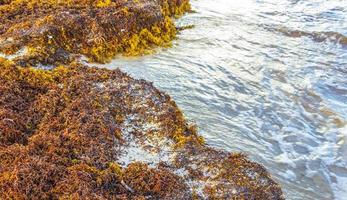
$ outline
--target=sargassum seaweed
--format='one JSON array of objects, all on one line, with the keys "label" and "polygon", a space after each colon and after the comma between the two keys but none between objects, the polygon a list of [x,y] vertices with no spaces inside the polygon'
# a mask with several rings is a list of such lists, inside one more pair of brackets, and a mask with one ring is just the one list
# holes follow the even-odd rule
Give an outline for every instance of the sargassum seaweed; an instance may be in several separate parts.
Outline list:
[{"label": "sargassum seaweed", "polygon": [[172,21],[172,17],[178,17],[185,12],[190,10],[190,5],[188,0],[100,0],[68,0],[64,1],[56,0],[20,0],[6,1],[2,0],[0,3],[0,52],[8,56],[15,55],[18,64],[23,65],[54,64],[54,65],[70,63],[74,59],[76,55],[85,55],[90,61],[103,63],[108,61],[118,54],[129,55],[139,55],[149,53],[156,46],[161,46],[166,47],[171,45],[171,40],[176,36],[176,29]]},{"label": "sargassum seaweed", "polygon": [[[119,70],[100,69],[81,65],[76,57],[82,55],[95,62],[107,62],[119,53],[126,55],[137,55],[148,53],[155,46],[169,46],[177,31],[170,18],[179,16],[191,9],[188,0],[69,0],[65,1],[55,0],[44,1],[38,0],[0,0],[0,52],[7,58],[0,58],[0,199],[193,199],[283,199],[282,190],[262,166],[249,160],[242,154],[225,152],[208,147],[194,125],[188,123],[174,101],[166,94],[156,89],[153,84],[142,80],[136,80]],[[54,66],[50,71],[31,67],[44,64]]]},{"label": "sargassum seaweed", "polygon": [[83,66],[79,64],[72,64],[67,67],[59,66],[52,70],[41,70],[16,66],[12,61],[1,59],[0,64],[0,195],[3,199],[30,199],[38,197],[42,199],[283,199],[281,189],[261,165],[250,161],[243,155],[212,149],[205,144],[203,138],[199,136],[194,125],[189,124],[173,100],[146,81],[133,79],[119,70],[109,70]]}]

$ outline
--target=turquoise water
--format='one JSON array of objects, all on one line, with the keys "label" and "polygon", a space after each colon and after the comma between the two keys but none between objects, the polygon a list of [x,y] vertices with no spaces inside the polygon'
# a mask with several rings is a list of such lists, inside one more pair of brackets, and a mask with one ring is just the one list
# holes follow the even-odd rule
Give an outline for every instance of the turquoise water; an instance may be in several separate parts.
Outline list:
[{"label": "turquoise water", "polygon": [[171,49],[159,49],[156,54],[137,58],[117,58],[113,62],[103,66],[112,69],[118,67],[135,77],[153,81],[155,86],[171,95],[188,118],[195,121],[199,127],[200,132],[212,146],[230,151],[240,151],[248,154],[250,158],[266,166],[273,176],[282,186],[287,199],[334,199],[343,200],[347,199],[347,40],[347,0],[312,0],[308,1],[292,0],[192,0],[193,8],[196,12],[185,16],[177,22],[178,26],[195,25],[195,28],[182,31]]}]

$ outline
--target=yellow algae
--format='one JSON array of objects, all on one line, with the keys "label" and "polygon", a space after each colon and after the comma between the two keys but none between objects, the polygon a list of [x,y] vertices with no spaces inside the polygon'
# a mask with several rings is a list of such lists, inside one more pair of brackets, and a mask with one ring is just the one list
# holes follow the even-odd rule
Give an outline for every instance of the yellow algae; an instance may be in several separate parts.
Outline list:
[{"label": "yellow algae", "polygon": [[96,5],[98,5],[96,6],[100,8],[109,6],[112,2],[111,0],[98,0]]}]

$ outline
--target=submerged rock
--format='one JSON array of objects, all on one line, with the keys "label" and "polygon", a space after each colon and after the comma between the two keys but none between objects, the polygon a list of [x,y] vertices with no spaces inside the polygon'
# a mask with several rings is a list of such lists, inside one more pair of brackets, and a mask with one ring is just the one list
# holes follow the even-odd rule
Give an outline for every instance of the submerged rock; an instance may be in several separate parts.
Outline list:
[{"label": "submerged rock", "polygon": [[63,1],[57,0],[44,1],[38,0],[16,0],[14,1],[0,0],[0,53],[11,55],[21,52],[22,54],[15,56],[18,63],[22,65],[51,64],[69,63],[73,59],[74,55],[84,55],[92,61],[101,62],[105,62],[109,60],[118,53],[122,53],[126,55],[137,55],[146,53],[150,50],[152,46],[166,46],[170,45],[170,41],[175,37],[176,29],[170,17],[178,16],[191,9],[188,0],[96,0],[67,0]]},{"label": "submerged rock", "polygon": [[118,70],[101,69],[72,64],[68,67],[58,67],[52,70],[41,70],[19,67],[7,60],[0,60],[0,196],[4,199],[30,199],[39,197],[43,199],[248,199],[283,199],[281,189],[261,165],[250,161],[243,155],[213,149],[205,145],[202,137],[198,135],[195,127],[187,122],[174,101],[166,94],[156,89],[152,84],[142,80],[137,80]]},{"label": "submerged rock", "polygon": [[276,31],[283,34],[283,35],[294,38],[308,37],[309,38],[316,42],[324,42],[329,41],[338,44],[342,46],[347,46],[347,36],[344,35],[338,32],[330,31],[326,31],[314,32],[316,31],[311,32],[298,30],[292,30],[288,28],[284,27],[277,27],[273,28],[266,27],[267,29],[272,31]]}]

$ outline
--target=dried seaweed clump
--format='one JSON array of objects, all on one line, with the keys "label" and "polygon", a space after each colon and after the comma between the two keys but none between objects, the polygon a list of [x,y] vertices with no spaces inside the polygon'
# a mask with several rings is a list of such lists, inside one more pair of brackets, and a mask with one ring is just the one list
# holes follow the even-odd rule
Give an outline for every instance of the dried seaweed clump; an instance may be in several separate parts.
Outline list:
[{"label": "dried seaweed clump", "polygon": [[118,70],[114,71],[72,64],[68,67],[61,66],[51,70],[42,70],[18,67],[11,61],[0,59],[0,195],[1,199],[72,199],[283,199],[281,190],[261,165],[248,161],[245,156],[212,149],[206,146],[194,127],[186,122],[181,112],[169,96],[157,90],[152,84],[142,80],[136,80]]},{"label": "dried seaweed clump", "polygon": [[57,0],[49,0],[45,1],[37,0],[0,0],[0,52],[12,58],[22,65],[55,64],[69,63],[77,55],[84,54],[90,61],[101,62],[107,62],[118,53],[122,53],[126,55],[136,55],[148,53],[153,46],[166,46],[170,45],[170,41],[175,37],[176,29],[170,18],[179,16],[190,9],[190,5],[188,0],[67,0],[63,1]]}]

